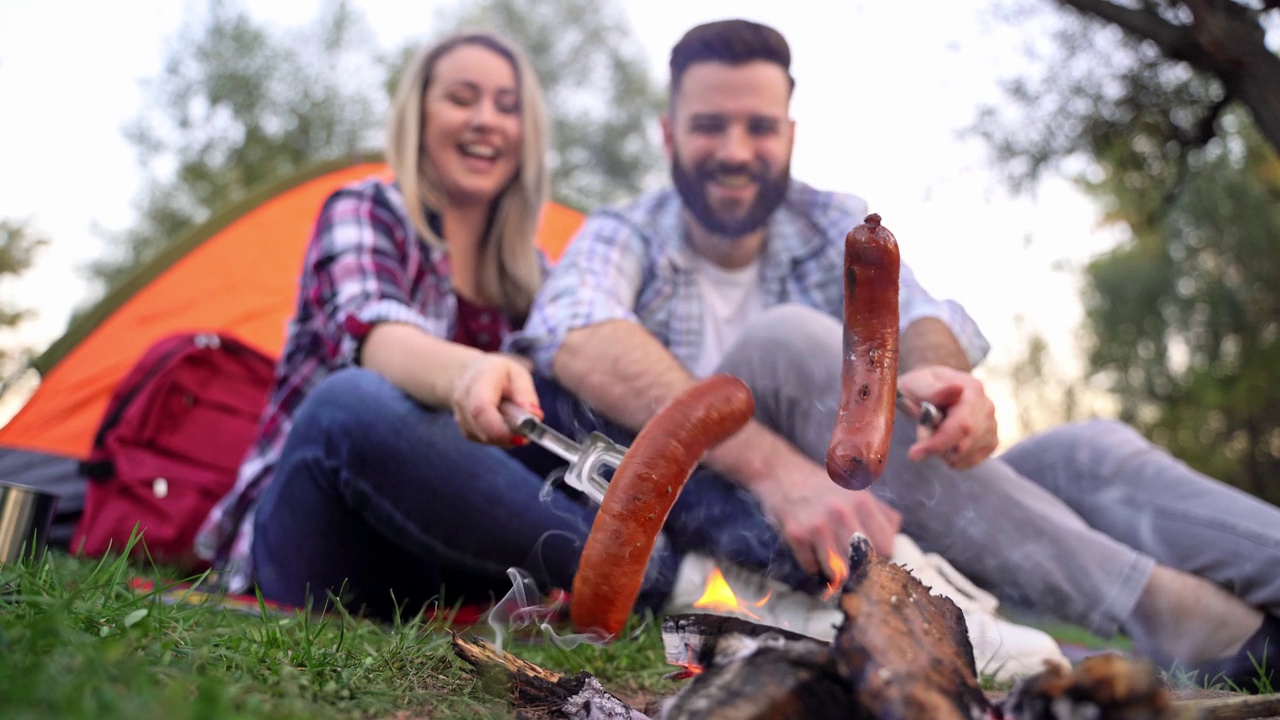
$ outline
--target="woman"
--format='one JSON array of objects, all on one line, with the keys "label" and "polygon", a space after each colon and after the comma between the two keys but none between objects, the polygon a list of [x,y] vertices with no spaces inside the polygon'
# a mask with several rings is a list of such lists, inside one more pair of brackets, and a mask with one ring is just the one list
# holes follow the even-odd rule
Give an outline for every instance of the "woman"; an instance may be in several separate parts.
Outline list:
[{"label": "woman", "polygon": [[416,610],[447,586],[449,600],[486,598],[510,588],[506,568],[521,566],[549,585],[568,588],[590,520],[590,510],[560,494],[540,503],[536,494],[549,466],[533,449],[503,449],[515,443],[497,408],[504,398],[539,414],[539,393],[524,361],[499,353],[503,340],[524,321],[546,266],[534,244],[537,216],[548,195],[545,112],[537,80],[517,48],[493,34],[476,32],[454,35],[424,52],[404,75],[392,107],[386,150],[396,181],[370,178],[339,190],[328,199],[319,217],[304,266],[298,303],[260,435],[242,467],[234,490],[213,509],[197,540],[198,551],[222,571],[223,584],[233,593],[255,584],[267,599],[294,605],[323,605],[331,593],[380,616]]}]

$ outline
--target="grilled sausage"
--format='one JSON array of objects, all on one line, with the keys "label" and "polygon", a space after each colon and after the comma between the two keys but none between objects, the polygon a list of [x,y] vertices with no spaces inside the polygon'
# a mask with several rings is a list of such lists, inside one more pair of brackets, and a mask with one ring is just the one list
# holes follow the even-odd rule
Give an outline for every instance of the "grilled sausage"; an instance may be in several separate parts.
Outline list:
[{"label": "grilled sausage", "polygon": [[872,214],[846,235],[843,350],[840,404],[826,459],[828,475],[840,486],[855,490],[867,488],[881,474],[888,454],[894,419],[899,353],[899,283],[900,257],[896,240],[891,232],[880,224],[880,215]]},{"label": "grilled sausage", "polygon": [[643,427],[616,470],[587,539],[574,580],[570,604],[570,616],[575,627],[612,637],[621,631],[634,606],[656,538],[685,482],[704,453],[742,428],[754,415],[754,400],[749,389],[740,379],[726,374],[716,374],[693,385],[662,408]]}]

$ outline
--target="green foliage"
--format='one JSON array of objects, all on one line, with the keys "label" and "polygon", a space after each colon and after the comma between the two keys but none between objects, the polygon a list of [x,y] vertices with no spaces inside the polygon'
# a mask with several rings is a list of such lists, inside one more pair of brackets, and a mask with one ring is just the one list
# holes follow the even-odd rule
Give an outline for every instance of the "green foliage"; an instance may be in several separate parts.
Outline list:
[{"label": "green foliage", "polygon": [[[1220,137],[1195,154],[1181,190],[1156,212],[1133,199],[1113,211],[1132,229],[1132,239],[1089,264],[1086,318],[1095,339],[1089,358],[1094,371],[1106,374],[1121,399],[1122,416],[1195,466],[1274,502],[1280,502],[1280,429],[1280,389],[1273,380],[1280,361],[1280,288],[1275,283],[1280,267],[1280,160],[1241,114],[1224,117]],[[1111,197],[1125,197],[1124,177],[1112,175],[1094,189]]]},{"label": "green foliage", "polygon": [[[1168,59],[1155,44],[1139,40],[1102,21],[1090,19],[1039,0],[1005,0],[997,5],[996,17],[1006,23],[1026,29],[1029,39],[1024,49],[1029,63],[1018,75],[1001,81],[1006,103],[983,106],[970,132],[986,141],[1006,182],[1016,190],[1030,191],[1046,173],[1059,172],[1081,179],[1096,179],[1100,172],[1128,173],[1135,190],[1151,187],[1151,181],[1170,182],[1184,147],[1203,137],[1203,123],[1214,119],[1225,94],[1220,80]],[[1127,146],[1128,152],[1111,153]],[[1152,177],[1140,176],[1149,169]]]},{"label": "green foliage", "polygon": [[[48,240],[30,227],[29,223],[8,219],[0,219],[0,278],[19,276],[30,268],[39,249],[47,244]],[[29,317],[31,313],[29,309],[16,306],[0,297],[0,330],[16,327]],[[0,347],[0,374],[13,353]]]},{"label": "green foliage", "polygon": [[[318,162],[381,148],[386,107],[398,74],[419,47],[405,47],[383,56],[362,15],[343,0],[328,0],[314,26],[287,33],[256,23],[235,0],[209,0],[204,13],[189,19],[173,43],[160,75],[148,83],[149,105],[124,129],[145,174],[135,226],[108,236],[108,252],[86,268],[105,294],[177,237],[257,188]],[[618,4],[575,0],[522,3],[511,0],[484,0],[456,8],[449,22],[457,25],[486,25],[514,37],[527,51],[547,91],[553,131],[551,162],[554,194],[559,200],[586,209],[631,196],[656,177],[663,160],[657,145],[657,118],[664,102],[650,77],[643,53]]]},{"label": "green foliage", "polygon": [[[1280,166],[1245,108],[1228,100],[1223,79],[1166,58],[1156,44],[1139,40],[1098,19],[1018,3],[1009,18],[1028,28],[1044,29],[1048,41],[1032,45],[1033,65],[1005,86],[1010,106],[984,110],[974,131],[987,140],[1011,188],[1027,190],[1049,171],[1067,174],[1098,202],[1107,220],[1128,232],[1126,240],[1085,267],[1084,296],[1089,371],[1118,397],[1122,418],[1202,471],[1273,501],[1280,501],[1280,419],[1272,410],[1280,405],[1280,388],[1271,380],[1280,361],[1279,291],[1272,290],[1280,262]],[[1176,14],[1178,3],[1145,5],[1146,11]]]},{"label": "green foliage", "polygon": [[[28,223],[7,219],[0,219],[0,278],[7,276],[17,277],[30,268],[39,249],[49,241],[32,229]],[[12,328],[29,316],[30,310],[12,307],[0,300],[0,328]]]},{"label": "green foliage", "polygon": [[[168,576],[162,569],[142,569],[119,558],[93,563],[50,551],[39,563],[28,559],[0,567],[0,703],[6,720],[172,718],[176,720],[235,720],[424,717],[440,719],[510,718],[508,699],[482,684],[451,650],[449,628],[433,620],[386,626],[340,613],[321,617],[299,613],[250,615],[197,603],[166,604],[158,593],[130,589],[131,577],[144,576],[163,588]],[[510,644],[506,649],[552,671],[570,674],[584,669],[597,674],[607,687],[642,692],[674,689],[657,678],[664,670],[660,637],[651,624],[631,638],[603,648],[584,646],[564,651],[540,638]]]},{"label": "green foliage", "polygon": [[385,70],[371,53],[371,34],[362,18],[342,2],[329,2],[314,27],[287,36],[257,24],[230,0],[210,0],[204,16],[190,19],[173,44],[160,75],[148,84],[149,104],[124,132],[136,149],[146,178],[139,203],[137,225],[108,239],[113,252],[90,265],[87,272],[107,290],[186,231],[258,187],[295,172],[315,162],[364,151],[380,142],[380,110],[386,100],[382,85]]},{"label": "green foliage", "polygon": [[658,119],[665,105],[665,96],[652,79],[642,47],[628,25],[620,4],[615,0],[544,0],[534,3],[517,0],[477,0],[461,7],[445,22],[448,29],[483,27],[494,29],[513,39],[525,51],[543,86],[552,123],[552,151],[550,157],[553,194],[564,203],[587,210],[631,198],[657,181],[664,164],[658,141]]}]

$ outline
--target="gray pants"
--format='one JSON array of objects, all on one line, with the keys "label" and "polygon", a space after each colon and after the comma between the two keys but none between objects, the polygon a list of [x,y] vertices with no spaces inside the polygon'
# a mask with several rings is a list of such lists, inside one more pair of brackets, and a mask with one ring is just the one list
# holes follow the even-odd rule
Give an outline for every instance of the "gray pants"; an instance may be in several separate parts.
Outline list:
[{"label": "gray pants", "polygon": [[[1022,441],[1006,452],[965,471],[955,471],[937,459],[909,462],[905,453],[916,437],[915,425],[899,413],[886,470],[871,491],[903,514],[903,530],[926,550],[940,553],[962,572],[1003,599],[1078,624],[1104,637],[1122,630],[1157,563],[1198,575],[1225,587],[1251,605],[1280,615],[1280,509],[1191,469],[1122,423],[1101,420],[1065,425]],[[784,436],[815,462],[824,463],[839,394],[842,331],[839,322],[824,313],[799,305],[781,305],[764,313],[729,352],[721,369],[741,377],[752,388],[757,404],[757,419]]]}]

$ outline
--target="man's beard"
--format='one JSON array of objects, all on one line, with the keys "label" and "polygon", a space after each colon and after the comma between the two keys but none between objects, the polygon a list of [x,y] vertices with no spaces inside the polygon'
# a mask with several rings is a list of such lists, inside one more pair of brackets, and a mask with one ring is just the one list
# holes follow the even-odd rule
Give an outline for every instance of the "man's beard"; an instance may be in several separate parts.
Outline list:
[{"label": "man's beard", "polygon": [[[738,238],[757,230],[765,225],[772,214],[785,198],[789,185],[790,177],[788,164],[776,175],[771,175],[767,163],[754,171],[748,166],[727,166],[713,160],[704,161],[691,172],[685,170],[676,156],[671,163],[673,182],[685,206],[705,229],[714,234],[730,238]],[[737,217],[726,216],[717,212],[710,202],[705,188],[721,170],[748,174],[757,186],[757,196],[744,213]]]}]

